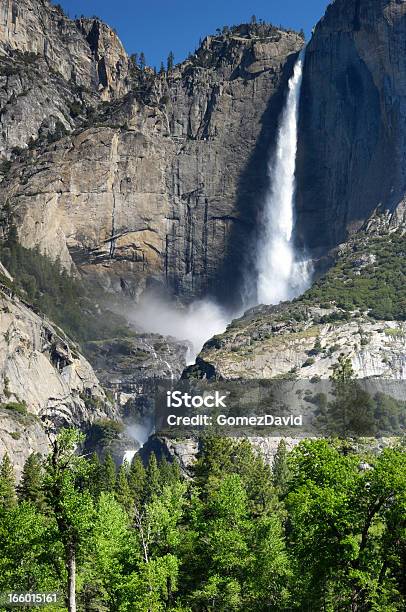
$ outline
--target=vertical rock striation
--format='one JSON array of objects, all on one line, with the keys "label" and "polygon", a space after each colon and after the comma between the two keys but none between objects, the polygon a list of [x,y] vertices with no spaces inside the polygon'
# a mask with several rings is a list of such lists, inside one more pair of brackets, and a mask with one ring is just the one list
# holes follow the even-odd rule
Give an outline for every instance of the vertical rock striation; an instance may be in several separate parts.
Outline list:
[{"label": "vertical rock striation", "polygon": [[[87,274],[95,276],[107,287],[137,295],[151,281],[166,286],[186,300],[209,293],[232,300],[241,282],[239,276],[266,183],[266,163],[274,138],[288,78],[304,40],[297,34],[264,25],[238,27],[223,35],[207,38],[193,56],[167,74],[154,75],[146,69],[132,93],[100,110],[85,128],[46,147],[39,147],[12,168],[0,189],[3,202],[7,202],[14,215],[22,243],[29,248],[37,247],[52,257],[59,257],[69,270],[74,265]],[[82,20],[77,23],[98,58],[103,53],[98,27]]]},{"label": "vertical rock striation", "polygon": [[404,51],[406,36],[406,2],[397,0],[335,0],[327,9],[325,17],[320,21],[307,48],[303,79],[297,174],[299,187],[297,224],[303,241],[315,254],[322,253],[344,240],[348,233],[357,230],[378,206],[393,212],[404,200],[406,188],[406,57]]}]

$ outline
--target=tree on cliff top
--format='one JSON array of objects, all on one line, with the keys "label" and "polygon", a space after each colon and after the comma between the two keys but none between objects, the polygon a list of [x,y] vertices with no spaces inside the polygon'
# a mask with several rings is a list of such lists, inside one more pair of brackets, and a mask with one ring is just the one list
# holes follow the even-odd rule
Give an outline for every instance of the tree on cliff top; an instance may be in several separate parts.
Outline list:
[{"label": "tree on cliff top", "polygon": [[167,59],[167,68],[168,72],[173,70],[174,66],[174,54],[171,50],[170,52]]}]

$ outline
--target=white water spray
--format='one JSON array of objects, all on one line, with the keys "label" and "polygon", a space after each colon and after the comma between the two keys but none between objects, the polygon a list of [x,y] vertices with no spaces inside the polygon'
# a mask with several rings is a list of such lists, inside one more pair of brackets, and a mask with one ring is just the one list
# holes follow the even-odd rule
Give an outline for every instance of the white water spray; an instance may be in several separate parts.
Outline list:
[{"label": "white water spray", "polygon": [[128,450],[126,451],[125,451],[123,456],[123,460],[122,462],[124,466],[125,462],[128,466],[131,466],[133,460],[137,452],[137,450]]},{"label": "white water spray", "polygon": [[262,220],[262,234],[259,241],[256,266],[257,270],[257,303],[274,304],[294,298],[305,290],[310,283],[309,264],[303,259],[298,259],[295,253],[293,236],[295,193],[295,173],[296,163],[298,111],[301,87],[304,52],[302,52],[295,65],[293,75],[289,81],[287,98],[280,122],[275,152],[268,165],[270,184],[265,203]]}]

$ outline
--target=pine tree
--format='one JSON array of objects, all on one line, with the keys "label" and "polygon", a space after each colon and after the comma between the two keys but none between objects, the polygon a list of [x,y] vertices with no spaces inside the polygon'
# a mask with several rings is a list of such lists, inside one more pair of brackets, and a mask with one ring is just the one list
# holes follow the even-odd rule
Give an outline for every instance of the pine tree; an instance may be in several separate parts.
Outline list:
[{"label": "pine tree", "polygon": [[141,52],[139,58],[139,66],[142,71],[145,69],[146,65],[146,60],[144,52]]},{"label": "pine tree", "polygon": [[113,459],[111,454],[107,453],[105,457],[102,472],[102,486],[104,491],[114,492],[115,488],[116,480],[116,467]]},{"label": "pine tree", "polygon": [[179,481],[181,476],[179,464],[177,460],[171,463],[164,457],[159,463],[160,476],[160,480],[161,486],[172,485]]},{"label": "pine tree", "polygon": [[0,508],[8,510],[13,508],[16,504],[17,498],[16,499],[15,479],[14,470],[8,455],[6,452],[0,465]]},{"label": "pine tree", "polygon": [[23,469],[21,481],[18,487],[18,491],[19,499],[23,501],[29,501],[36,505],[39,508],[43,508],[45,500],[44,496],[43,485],[42,463],[40,455],[36,453],[30,454],[25,463]]},{"label": "pine tree", "polygon": [[128,481],[132,497],[135,504],[139,507],[141,504],[144,497],[144,493],[146,480],[146,472],[143,464],[141,458],[137,455],[132,462],[128,476]]},{"label": "pine tree", "polygon": [[93,499],[97,500],[99,497],[104,486],[105,466],[102,465],[98,456],[94,451],[89,461],[90,470],[89,473],[89,489],[93,498]]},{"label": "pine tree", "polygon": [[342,354],[339,355],[338,362],[333,367],[333,373],[330,378],[336,385],[345,384],[349,383],[350,381],[354,380],[355,376],[352,364],[351,358]]},{"label": "pine tree", "polygon": [[172,51],[170,51],[170,52],[167,59],[167,68],[168,72],[173,70],[174,66],[174,55]]},{"label": "pine tree", "polygon": [[160,66],[159,74],[163,75],[165,72],[164,62],[163,64],[162,60]]},{"label": "pine tree", "polygon": [[252,15],[251,19],[251,23],[252,25],[256,25],[257,23],[257,18],[255,14],[253,15]]},{"label": "pine tree", "polygon": [[279,443],[274,459],[272,471],[273,471],[273,478],[274,484],[282,495],[285,493],[289,479],[289,468],[287,458],[287,453],[286,444],[283,438]]},{"label": "pine tree", "polygon": [[150,456],[146,472],[145,500],[148,502],[151,500],[154,495],[159,495],[161,491],[161,478],[160,471],[155,453],[152,452]]},{"label": "pine tree", "polygon": [[125,465],[121,465],[119,469],[116,481],[115,491],[115,495],[116,499],[129,515],[131,513],[133,504],[131,491],[129,486],[127,473],[127,469]]}]

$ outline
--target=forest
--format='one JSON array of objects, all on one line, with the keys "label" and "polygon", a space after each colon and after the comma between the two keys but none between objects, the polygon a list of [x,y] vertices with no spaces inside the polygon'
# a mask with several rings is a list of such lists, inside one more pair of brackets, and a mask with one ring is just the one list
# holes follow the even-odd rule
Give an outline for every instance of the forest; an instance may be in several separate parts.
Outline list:
[{"label": "forest", "polygon": [[7,593],[58,593],[59,604],[44,606],[44,610],[146,612],[306,610],[377,610],[393,611],[406,609],[406,445],[401,441],[379,453],[360,452],[355,441],[334,439],[306,440],[289,452],[282,439],[271,468],[247,440],[205,435],[200,441],[200,450],[191,474],[185,475],[176,461],[158,460],[153,453],[145,467],[137,455],[131,465],[125,463],[117,469],[109,453],[101,461],[97,455],[82,456],[83,434],[71,428],[60,431],[47,458],[31,455],[26,462],[20,482],[16,487],[13,467],[6,454],[0,468],[0,590],[3,594],[3,607]]}]

